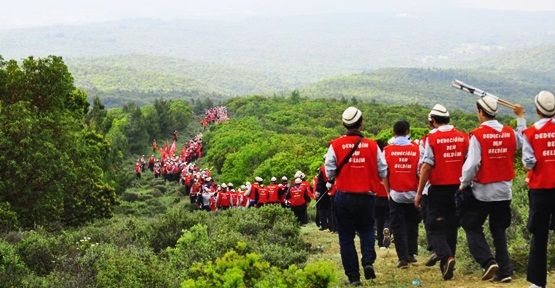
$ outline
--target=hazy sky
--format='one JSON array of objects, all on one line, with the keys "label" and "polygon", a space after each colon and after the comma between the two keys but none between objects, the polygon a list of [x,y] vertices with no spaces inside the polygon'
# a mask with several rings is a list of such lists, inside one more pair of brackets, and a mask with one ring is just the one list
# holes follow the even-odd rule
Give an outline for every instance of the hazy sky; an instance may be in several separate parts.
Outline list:
[{"label": "hazy sky", "polygon": [[187,18],[195,17],[212,18],[294,15],[340,12],[386,11],[396,13],[403,13],[434,10],[436,9],[457,8],[500,9],[506,10],[535,11],[555,10],[555,0],[549,0],[200,0],[196,1],[184,0],[39,0],[0,0],[0,29],[5,28],[61,24],[72,24],[145,17],[160,19]]}]

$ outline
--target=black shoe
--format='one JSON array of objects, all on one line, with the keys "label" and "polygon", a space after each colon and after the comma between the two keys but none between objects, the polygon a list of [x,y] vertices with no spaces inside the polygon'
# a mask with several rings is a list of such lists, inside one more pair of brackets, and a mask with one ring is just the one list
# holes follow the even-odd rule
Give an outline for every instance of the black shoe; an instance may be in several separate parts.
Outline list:
[{"label": "black shoe", "polygon": [[445,280],[450,280],[453,278],[453,274],[455,269],[455,264],[456,262],[454,258],[453,257],[449,257],[446,261],[446,262],[441,268],[444,281]]},{"label": "black shoe", "polygon": [[364,267],[364,275],[365,279],[369,280],[371,279],[375,279],[376,277],[376,275],[374,269],[372,265],[367,265],[365,266]]},{"label": "black shoe", "polygon": [[503,283],[510,283],[512,281],[512,277],[510,276],[504,276],[496,275],[493,279],[492,281],[494,282]]},{"label": "black shoe", "polygon": [[384,228],[383,231],[383,247],[389,248],[389,247],[391,243],[391,234],[389,228]]},{"label": "black shoe", "polygon": [[417,260],[415,256],[414,255],[410,255],[408,258],[408,262],[411,263],[417,263]]},{"label": "black shoe", "polygon": [[408,261],[402,260],[401,259],[398,263],[397,268],[404,269],[410,268],[409,267],[409,265]]},{"label": "black shoe", "polygon": [[494,278],[499,269],[499,268],[498,264],[494,261],[489,261],[491,262],[487,265],[481,278],[483,282],[484,281],[488,281]]},{"label": "black shoe", "polygon": [[438,256],[434,253],[433,253],[430,258],[429,258],[425,264],[425,266],[430,267],[431,267],[437,264],[438,261],[440,260]]},{"label": "black shoe", "polygon": [[359,278],[360,277],[349,277],[349,285],[352,286],[361,286],[362,284]]}]

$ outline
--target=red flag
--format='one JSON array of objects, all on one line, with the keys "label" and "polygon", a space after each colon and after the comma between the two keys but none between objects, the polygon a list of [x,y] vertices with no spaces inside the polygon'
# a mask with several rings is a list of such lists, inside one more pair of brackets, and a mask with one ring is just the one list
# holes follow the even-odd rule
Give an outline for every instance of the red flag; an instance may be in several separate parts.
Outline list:
[{"label": "red flag", "polygon": [[177,149],[176,145],[176,141],[174,140],[171,146],[169,153],[169,155],[173,156],[175,152]]}]

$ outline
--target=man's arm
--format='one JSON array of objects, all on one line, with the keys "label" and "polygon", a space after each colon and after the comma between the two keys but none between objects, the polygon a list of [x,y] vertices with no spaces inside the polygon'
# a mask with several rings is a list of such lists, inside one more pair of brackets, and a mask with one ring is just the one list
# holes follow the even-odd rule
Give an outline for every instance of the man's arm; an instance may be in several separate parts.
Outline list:
[{"label": "man's arm", "polygon": [[466,187],[470,186],[478,171],[481,164],[481,147],[476,137],[472,136],[470,140],[469,151],[468,149],[467,157],[464,163],[462,171],[462,175],[460,179],[461,183],[459,189],[461,190]]},{"label": "man's arm", "polygon": [[537,161],[534,150],[528,140],[527,137],[523,137],[522,148],[522,162],[525,169],[529,170],[533,170],[535,166]]},{"label": "man's arm", "polygon": [[329,182],[333,182],[335,178],[335,174],[337,167],[337,159],[334,151],[332,145],[330,145],[328,151],[326,155],[325,164],[325,172]]}]

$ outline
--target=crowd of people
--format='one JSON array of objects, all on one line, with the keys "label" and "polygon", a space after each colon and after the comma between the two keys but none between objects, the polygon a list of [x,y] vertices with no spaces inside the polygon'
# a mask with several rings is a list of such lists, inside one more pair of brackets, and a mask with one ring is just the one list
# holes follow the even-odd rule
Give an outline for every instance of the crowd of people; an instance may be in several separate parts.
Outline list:
[{"label": "crowd of people", "polygon": [[209,109],[205,111],[204,116],[200,121],[201,126],[204,128],[213,123],[219,124],[228,120],[229,120],[227,107],[223,106],[218,106]]},{"label": "crowd of people", "polygon": [[[514,164],[517,150],[521,150],[524,168],[528,171],[526,180],[529,190],[530,209],[528,227],[531,237],[527,276],[532,288],[545,287],[547,282],[547,245],[549,230],[554,230],[555,199],[555,95],[544,90],[535,97],[536,112],[540,119],[527,129],[524,108],[520,105],[511,105],[516,117],[516,130],[496,120],[499,99],[484,95],[475,104],[480,125],[469,134],[460,131],[450,124],[450,112],[440,104],[435,105],[427,116],[431,131],[421,139],[410,139],[410,124],[402,119],[393,125],[394,137],[385,146],[361,136],[362,112],[354,107],[347,108],[341,117],[348,132],[330,143],[323,171],[327,189],[335,189],[334,201],[342,264],[351,285],[361,285],[359,265],[354,242],[355,235],[359,235],[365,279],[372,279],[376,277],[373,265],[376,258],[374,247],[376,226],[382,233],[378,237],[379,245],[386,245],[393,235],[398,259],[398,268],[407,269],[416,260],[419,224],[423,219],[428,249],[432,254],[425,266],[435,266],[438,262],[442,279],[449,280],[454,277],[456,251],[459,227],[464,231],[470,253],[483,270],[481,280],[505,283],[512,281],[513,270],[508,249],[506,229],[511,225],[512,182],[516,175]],[[486,239],[483,228],[487,218],[495,254]]]}]

